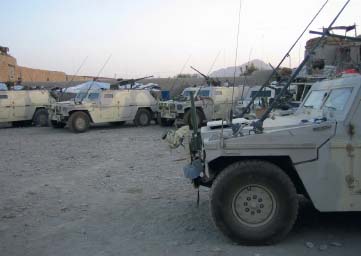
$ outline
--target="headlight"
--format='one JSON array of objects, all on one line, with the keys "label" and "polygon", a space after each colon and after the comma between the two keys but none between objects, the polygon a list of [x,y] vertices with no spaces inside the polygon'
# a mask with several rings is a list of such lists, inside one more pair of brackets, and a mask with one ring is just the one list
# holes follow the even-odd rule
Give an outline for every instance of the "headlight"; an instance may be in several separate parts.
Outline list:
[{"label": "headlight", "polygon": [[182,110],[183,109],[183,105],[179,104],[177,106],[177,110]]}]

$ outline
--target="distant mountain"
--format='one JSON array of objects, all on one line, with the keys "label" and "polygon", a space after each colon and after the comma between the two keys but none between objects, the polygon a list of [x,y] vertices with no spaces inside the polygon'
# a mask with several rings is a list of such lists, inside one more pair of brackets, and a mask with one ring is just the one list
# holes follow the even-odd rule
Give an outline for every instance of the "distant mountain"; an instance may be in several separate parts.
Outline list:
[{"label": "distant mountain", "polygon": [[[261,60],[257,59],[255,59],[236,67],[236,77],[239,77],[241,74],[241,67],[244,73],[246,71],[246,67],[247,65],[251,65],[252,62],[257,69],[258,70],[271,70],[271,67],[267,64]],[[212,77],[233,77],[234,75],[234,65],[233,67],[229,67],[220,69],[212,72],[210,75]]]}]

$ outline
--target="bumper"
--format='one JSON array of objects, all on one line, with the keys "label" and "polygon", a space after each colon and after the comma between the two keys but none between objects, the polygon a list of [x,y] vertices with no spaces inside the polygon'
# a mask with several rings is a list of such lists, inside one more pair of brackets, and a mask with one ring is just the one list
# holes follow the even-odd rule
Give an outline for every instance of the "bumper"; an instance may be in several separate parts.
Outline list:
[{"label": "bumper", "polygon": [[64,116],[60,114],[56,113],[56,114],[54,113],[50,115],[52,117],[50,118],[52,121],[61,122],[67,122],[68,118],[68,116]]}]

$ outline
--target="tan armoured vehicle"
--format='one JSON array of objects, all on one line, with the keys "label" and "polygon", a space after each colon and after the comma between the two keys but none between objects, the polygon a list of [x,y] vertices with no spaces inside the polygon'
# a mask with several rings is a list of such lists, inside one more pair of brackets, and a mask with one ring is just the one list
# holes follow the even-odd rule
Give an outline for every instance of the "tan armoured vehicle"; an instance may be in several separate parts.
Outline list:
[{"label": "tan armoured vehicle", "polygon": [[[250,245],[275,243],[283,238],[291,229],[297,217],[298,211],[298,195],[302,195],[310,200],[316,209],[323,212],[361,211],[361,74],[346,74],[339,78],[324,80],[313,85],[298,110],[292,115],[275,117],[267,119],[260,119],[252,124],[235,119],[232,126],[219,128],[219,124],[215,125],[211,122],[199,132],[193,133],[190,145],[191,163],[184,168],[185,176],[191,179],[196,187],[201,185],[211,187],[210,202],[212,217],[217,227],[227,236],[238,243]],[[264,121],[261,126],[259,121]]]},{"label": "tan armoured vehicle", "polygon": [[[171,121],[175,121],[179,124],[191,125],[191,104],[189,96],[189,92],[193,92],[195,96],[195,102],[198,127],[208,121],[220,119],[226,119],[229,115],[231,109],[240,98],[242,93],[243,87],[241,86],[234,87],[214,86],[207,86],[203,87],[194,87],[186,88],[178,99],[159,103],[159,110],[162,123],[170,123]],[[249,89],[246,86],[244,90]],[[247,92],[243,91],[244,95]],[[233,96],[233,102],[232,99],[232,94]]]},{"label": "tan armoured vehicle", "polygon": [[68,125],[69,129],[75,133],[79,133],[87,131],[91,124],[104,123],[110,123],[118,125],[122,124],[127,121],[134,121],[135,125],[140,126],[147,126],[155,116],[157,105],[157,103],[155,99],[148,90],[124,89],[117,90],[86,90],[77,94],[74,100],[63,102],[57,102],[51,106],[50,113],[51,125],[55,128],[62,128]]},{"label": "tan armoured vehicle", "polygon": [[48,126],[48,113],[47,108],[56,100],[48,94],[50,93],[46,90],[0,90],[0,122],[7,123],[11,123],[15,126],[26,124],[33,124],[37,126]]}]

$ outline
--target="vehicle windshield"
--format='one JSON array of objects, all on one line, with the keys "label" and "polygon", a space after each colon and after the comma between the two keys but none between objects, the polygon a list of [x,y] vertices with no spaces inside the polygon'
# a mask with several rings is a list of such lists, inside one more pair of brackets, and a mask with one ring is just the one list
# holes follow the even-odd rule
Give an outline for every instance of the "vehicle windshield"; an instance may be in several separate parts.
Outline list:
[{"label": "vehicle windshield", "polygon": [[352,92],[352,88],[338,88],[340,89],[335,89],[331,91],[324,105],[324,109],[325,108],[331,109],[337,111],[342,111],[344,108]]},{"label": "vehicle windshield", "polygon": [[196,90],[191,90],[187,89],[189,90],[185,90],[182,92],[182,96],[188,98],[190,98],[190,93],[193,92],[196,94]]},{"label": "vehicle windshield", "polygon": [[316,109],[320,109],[322,105],[324,99],[327,95],[327,91],[323,90],[315,90],[311,92],[304,104],[303,107],[307,108]]}]

